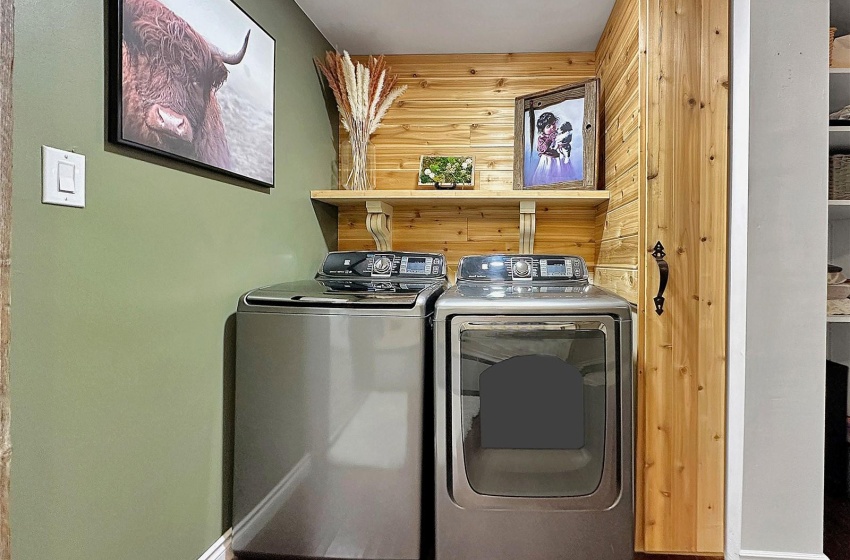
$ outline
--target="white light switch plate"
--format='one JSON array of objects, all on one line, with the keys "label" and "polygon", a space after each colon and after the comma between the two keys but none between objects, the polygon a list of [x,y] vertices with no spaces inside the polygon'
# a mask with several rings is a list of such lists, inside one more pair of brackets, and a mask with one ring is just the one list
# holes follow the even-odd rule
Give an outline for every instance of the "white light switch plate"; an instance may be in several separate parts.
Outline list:
[{"label": "white light switch plate", "polygon": [[81,208],[85,207],[85,156],[48,147],[42,145],[43,181],[43,203],[69,206]]}]

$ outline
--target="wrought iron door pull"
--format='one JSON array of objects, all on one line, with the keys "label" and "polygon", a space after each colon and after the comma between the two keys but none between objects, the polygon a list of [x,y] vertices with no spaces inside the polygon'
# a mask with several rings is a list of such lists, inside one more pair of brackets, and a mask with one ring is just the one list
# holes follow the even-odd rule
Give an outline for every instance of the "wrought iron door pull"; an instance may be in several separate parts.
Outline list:
[{"label": "wrought iron door pull", "polygon": [[665,299],[663,295],[666,289],[669,277],[669,264],[663,259],[666,255],[662,244],[659,240],[654,247],[652,254],[656,261],[659,268],[660,280],[657,296],[653,298],[656,308],[656,313],[659,315],[663,314]]}]

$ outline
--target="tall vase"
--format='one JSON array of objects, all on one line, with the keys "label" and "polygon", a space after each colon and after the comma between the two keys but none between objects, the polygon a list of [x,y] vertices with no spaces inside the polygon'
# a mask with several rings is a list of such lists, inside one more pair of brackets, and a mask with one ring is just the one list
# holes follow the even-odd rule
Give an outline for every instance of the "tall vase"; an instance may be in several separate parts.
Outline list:
[{"label": "tall vase", "polygon": [[375,188],[376,180],[375,149],[363,127],[355,126],[350,133],[349,139],[340,145],[340,176],[343,188],[350,190],[371,190]]}]

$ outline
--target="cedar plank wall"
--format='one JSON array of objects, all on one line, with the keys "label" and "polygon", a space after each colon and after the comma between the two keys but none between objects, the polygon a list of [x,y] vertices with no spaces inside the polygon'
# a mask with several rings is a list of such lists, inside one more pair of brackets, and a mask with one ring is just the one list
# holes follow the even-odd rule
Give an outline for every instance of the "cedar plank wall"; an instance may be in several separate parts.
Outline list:
[{"label": "cedar plank wall", "polygon": [[639,239],[641,175],[640,170],[641,102],[639,76],[639,26],[638,0],[618,0],[597,47],[597,74],[600,79],[602,125],[603,129],[600,164],[603,187],[612,193],[607,210],[604,206],[599,209],[599,220],[605,220],[596,263],[594,282],[598,285],[618,293],[633,303],[638,302],[638,264],[641,244]]},{"label": "cedar plank wall", "polygon": [[[594,280],[596,284],[618,293],[633,303],[640,303],[639,272],[645,260],[642,249],[646,244],[644,222],[641,211],[646,190],[646,161],[643,120],[645,94],[641,85],[640,0],[617,0],[597,48],[598,72],[600,83],[603,130],[600,163],[603,175],[603,187],[612,192],[608,208],[599,208],[599,217],[604,223]],[[644,423],[640,420],[636,424],[635,473],[636,551],[645,550],[644,507],[644,454]],[[643,377],[634,379],[637,386],[636,418],[645,418]]]},{"label": "cedar plank wall", "polygon": [[[596,71],[595,53],[540,53],[525,54],[396,55],[387,57],[388,64],[400,76],[399,83],[408,85],[408,90],[395,104],[372,139],[376,151],[377,189],[417,189],[420,155],[475,155],[475,189],[511,190],[513,177],[514,99],[518,96],[592,78]],[[397,250],[437,251],[445,253],[453,276],[459,258],[465,254],[504,252],[516,253],[519,248],[519,209],[477,205],[473,207],[427,207],[395,210],[393,218],[393,248]],[[550,209],[538,203],[534,252],[571,253],[584,257],[593,271],[598,250],[596,239],[602,218],[592,209]],[[365,209],[339,209],[339,250],[374,250],[374,243],[365,228]]]}]

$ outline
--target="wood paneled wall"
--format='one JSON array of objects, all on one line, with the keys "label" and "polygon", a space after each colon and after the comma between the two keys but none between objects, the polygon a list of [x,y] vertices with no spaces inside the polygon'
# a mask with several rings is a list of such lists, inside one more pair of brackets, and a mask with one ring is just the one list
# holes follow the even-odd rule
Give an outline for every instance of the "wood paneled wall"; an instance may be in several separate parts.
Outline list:
[{"label": "wood paneled wall", "polygon": [[604,220],[604,228],[601,234],[595,274],[595,283],[618,293],[633,303],[639,301],[638,278],[639,257],[643,243],[639,240],[641,196],[645,182],[640,167],[642,118],[639,72],[639,0],[618,0],[597,47],[597,72],[601,85],[602,124],[600,169],[602,187],[612,192],[608,208],[600,208],[600,218]]},{"label": "wood paneled wall", "polygon": [[[475,189],[512,190],[513,180],[514,112],[515,97],[591,78],[596,74],[595,53],[543,53],[538,54],[507,54],[409,55],[387,56],[388,63],[408,90],[391,109],[372,140],[375,147],[378,189],[417,189],[420,155],[475,155]],[[478,207],[422,207],[411,210],[397,209],[393,217],[393,248],[399,250],[436,251],[446,253],[450,269],[454,271],[459,257],[469,254],[519,251],[519,209]],[[535,252],[571,253],[583,256],[593,271],[599,249],[597,241],[603,217],[588,209],[550,209],[538,204]],[[365,210],[339,209],[339,250],[374,249],[374,244],[365,228]],[[623,224],[623,228],[636,228],[638,224]],[[346,134],[341,129],[341,142]]]},{"label": "wood paneled wall", "polygon": [[[519,249],[519,208],[501,206],[447,207],[424,206],[420,208],[397,208],[393,216],[393,250],[443,252],[446,256],[451,278],[455,277],[458,260],[464,255],[488,253],[517,253]],[[592,208],[552,209],[538,203],[534,252],[574,254],[586,258],[589,269],[594,270],[597,250],[596,233],[600,226],[596,210]],[[365,228],[366,209],[341,208],[339,212],[339,250],[374,250],[375,242]]]},{"label": "wood paneled wall", "polygon": [[393,106],[372,139],[376,152],[378,189],[417,189],[420,155],[475,155],[475,189],[511,190],[513,182],[514,100],[518,96],[592,78],[596,73],[595,53],[543,53],[524,54],[396,55],[387,57],[388,64],[408,90]]}]

